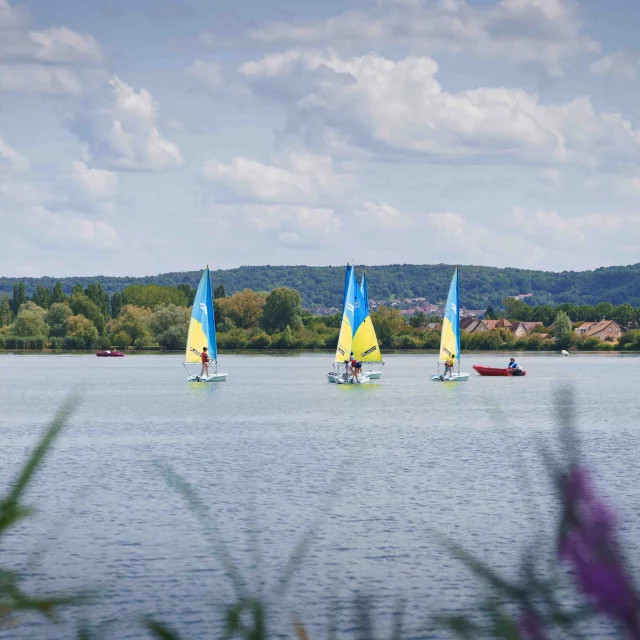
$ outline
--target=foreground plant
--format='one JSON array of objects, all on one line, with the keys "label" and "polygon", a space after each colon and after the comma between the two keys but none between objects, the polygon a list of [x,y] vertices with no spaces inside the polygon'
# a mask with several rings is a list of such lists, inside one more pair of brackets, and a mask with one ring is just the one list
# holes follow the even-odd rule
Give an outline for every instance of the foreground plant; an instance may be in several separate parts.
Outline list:
[{"label": "foreground plant", "polygon": [[[551,453],[545,446],[543,454],[558,491],[559,515],[556,540],[549,540],[549,553],[545,553],[543,545],[537,544],[521,555],[517,579],[506,579],[467,551],[445,539],[442,543],[486,586],[479,605],[475,610],[432,617],[428,628],[410,636],[441,638],[443,628],[459,638],[474,640],[485,638],[508,640],[546,640],[587,637],[583,627],[603,615],[615,624],[621,638],[640,640],[640,598],[619,543],[617,525],[611,509],[597,493],[589,473],[579,454],[573,412],[573,399],[569,390],[563,390],[557,396],[556,405],[562,445],[560,455]],[[318,517],[294,549],[281,575],[269,593],[253,587],[240,573],[230,554],[208,507],[194,487],[169,468],[161,467],[170,487],[181,494],[189,508],[198,518],[217,558],[221,563],[234,588],[235,599],[222,608],[220,637],[224,640],[266,640],[270,637],[268,608],[285,593],[315,534]],[[21,500],[56,439],[64,428],[77,403],[70,399],[60,410],[0,503],[0,550],[3,537],[18,523],[33,513]],[[55,622],[61,608],[87,602],[87,593],[36,596],[26,593],[19,573],[3,568],[0,555],[0,627],[21,622],[21,614],[36,612]],[[359,640],[374,640],[381,637],[374,621],[372,600],[364,593],[354,597],[352,622],[349,636]],[[139,620],[146,633],[160,640],[185,640],[177,631],[159,619],[146,617]],[[291,615],[291,631],[298,640],[314,640],[304,624],[304,615]],[[400,640],[410,634],[402,626],[402,613],[394,616],[391,640]],[[334,609],[330,613],[329,640],[337,640],[336,617]],[[93,636],[88,627],[82,625],[76,638],[86,640]]]},{"label": "foreground plant", "polygon": [[[73,398],[65,402],[31,454],[9,489],[7,495],[0,499],[0,548],[9,531],[26,518],[34,514],[34,509],[23,504],[22,500],[36,473],[58,437],[65,427],[77,404],[77,399]],[[20,615],[29,612],[36,612],[55,622],[57,618],[56,614],[62,607],[83,604],[88,600],[88,593],[35,595],[28,594],[21,585],[23,580],[18,572],[2,567],[2,559],[0,555],[0,628],[9,624],[14,625],[20,623]]]}]

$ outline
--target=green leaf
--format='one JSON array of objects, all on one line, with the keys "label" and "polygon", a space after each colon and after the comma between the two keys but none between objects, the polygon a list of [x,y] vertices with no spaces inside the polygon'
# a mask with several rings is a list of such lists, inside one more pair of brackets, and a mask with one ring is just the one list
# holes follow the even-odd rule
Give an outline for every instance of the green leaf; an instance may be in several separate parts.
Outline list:
[{"label": "green leaf", "polygon": [[33,512],[24,508],[19,503],[21,497],[43,460],[75,409],[78,403],[78,397],[70,397],[58,411],[51,425],[44,434],[40,441],[20,472],[7,497],[0,502],[0,534],[21,519]]},{"label": "green leaf", "polygon": [[155,620],[151,618],[143,618],[141,621],[142,626],[146,629],[156,638],[163,640],[181,640],[181,636],[164,623]]},{"label": "green leaf", "polygon": [[464,564],[476,575],[487,583],[498,592],[510,598],[523,602],[526,600],[526,591],[519,586],[513,585],[501,577],[484,563],[458,545],[447,540],[441,536],[444,545],[447,546],[454,556]]},{"label": "green leaf", "polygon": [[474,640],[478,638],[482,628],[469,620],[468,616],[458,615],[453,615],[449,616],[443,615],[438,615],[433,618],[435,623],[452,631],[459,637],[465,640]]},{"label": "green leaf", "polygon": [[212,523],[212,516],[208,507],[194,488],[190,483],[168,466],[156,462],[157,467],[162,471],[169,486],[182,495],[189,508],[199,520],[226,572],[233,584],[238,597],[245,597],[247,590],[246,583],[242,578],[216,527]]}]

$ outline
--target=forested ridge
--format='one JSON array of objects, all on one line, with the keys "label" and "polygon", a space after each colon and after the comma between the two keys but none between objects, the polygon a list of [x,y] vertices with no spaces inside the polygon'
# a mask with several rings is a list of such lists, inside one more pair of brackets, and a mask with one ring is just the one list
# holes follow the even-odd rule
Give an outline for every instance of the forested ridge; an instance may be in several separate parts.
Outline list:
[{"label": "forested ridge", "polygon": [[[601,268],[592,271],[572,272],[554,272],[461,265],[460,270],[461,301],[466,308],[483,309],[490,305],[501,308],[504,297],[530,293],[535,295],[527,300],[531,305],[568,303],[579,304],[596,304],[600,302],[610,302],[616,305],[626,302],[635,307],[640,306],[640,263],[632,265]],[[341,305],[344,280],[344,267],[267,266],[247,266],[226,270],[211,270],[212,286],[223,285],[228,294],[248,288],[257,291],[271,291],[278,287],[289,287],[300,291],[304,306],[337,307]],[[418,265],[405,264],[366,267],[371,300],[387,300],[400,297],[424,297],[433,303],[443,302],[446,297],[454,265]],[[28,296],[32,295],[38,285],[51,289],[56,282],[61,282],[64,292],[68,295],[75,284],[85,288],[94,282],[102,285],[108,294],[113,294],[135,284],[153,284],[167,286],[186,284],[196,288],[202,271],[175,272],[143,277],[112,277],[104,276],[21,278],[0,277],[0,295],[11,295],[15,283],[24,282]],[[365,267],[356,266],[357,271],[360,275]]]}]

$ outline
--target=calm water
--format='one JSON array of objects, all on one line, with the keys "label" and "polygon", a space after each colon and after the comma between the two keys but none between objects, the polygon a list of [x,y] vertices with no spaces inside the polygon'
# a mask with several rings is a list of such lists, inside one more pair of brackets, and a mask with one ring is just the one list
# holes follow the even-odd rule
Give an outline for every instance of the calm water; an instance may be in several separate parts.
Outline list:
[{"label": "calm water", "polygon": [[[333,595],[342,602],[337,624],[348,630],[351,613],[345,608],[356,591],[372,594],[379,628],[389,629],[397,597],[406,598],[406,622],[416,638],[429,637],[419,623],[440,608],[455,609],[476,601],[476,586],[438,541],[439,531],[507,572],[518,552],[553,522],[549,486],[537,454],[541,438],[554,439],[553,396],[569,383],[575,391],[582,442],[602,491],[618,506],[631,561],[640,569],[639,533],[640,529],[639,398],[640,359],[620,356],[520,357],[529,375],[521,379],[480,378],[472,372],[473,361],[504,366],[506,356],[469,356],[463,369],[473,373],[469,383],[455,385],[430,382],[436,356],[400,355],[388,357],[382,380],[369,386],[345,387],[326,383],[331,355],[222,357],[221,370],[229,372],[228,382],[216,385],[186,384],[180,356],[132,356],[112,360],[86,356],[6,356],[0,356],[0,487],[7,484],[64,397],[74,388],[82,390],[84,401],[38,477],[28,500],[39,507],[39,516],[15,531],[0,554],[1,563],[24,569],[34,589],[47,590],[93,586],[102,589],[100,606],[87,608],[81,614],[117,639],[145,637],[134,622],[140,614],[160,614],[190,638],[213,637],[205,631],[218,625],[218,604],[229,600],[232,590],[203,527],[165,480],[156,462],[170,466],[194,484],[211,509],[210,526],[218,528],[250,588],[271,594],[294,546],[311,526],[315,530],[312,543],[286,594],[274,603],[273,628],[291,636],[290,613],[296,611],[317,638],[325,637],[329,604]],[[17,629],[0,631],[1,638],[70,638],[78,620],[72,613],[58,627],[36,621]],[[522,483],[523,473],[532,477],[530,486]]]}]

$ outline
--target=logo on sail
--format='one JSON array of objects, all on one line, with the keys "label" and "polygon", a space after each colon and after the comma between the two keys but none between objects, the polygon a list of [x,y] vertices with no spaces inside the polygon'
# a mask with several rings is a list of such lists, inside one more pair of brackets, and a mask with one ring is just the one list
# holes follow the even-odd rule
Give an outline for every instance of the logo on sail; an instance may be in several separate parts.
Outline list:
[{"label": "logo on sail", "polygon": [[206,315],[208,314],[206,306],[204,302],[201,302],[199,305],[200,308],[204,313]]},{"label": "logo on sail", "polygon": [[364,357],[377,350],[377,346],[374,345],[374,346],[369,349],[368,350],[363,352],[361,357]]},{"label": "logo on sail", "polygon": [[454,315],[457,311],[456,304],[452,302],[451,304],[451,308],[452,308]]}]

